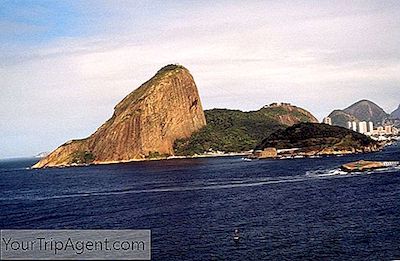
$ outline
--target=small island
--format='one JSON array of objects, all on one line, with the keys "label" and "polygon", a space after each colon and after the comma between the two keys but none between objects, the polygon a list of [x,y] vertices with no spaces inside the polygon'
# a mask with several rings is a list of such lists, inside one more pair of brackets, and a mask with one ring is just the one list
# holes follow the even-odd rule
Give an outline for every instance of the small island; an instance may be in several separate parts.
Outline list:
[{"label": "small island", "polygon": [[397,166],[399,165],[399,162],[395,161],[371,161],[359,160],[361,161],[352,162],[345,164],[342,165],[341,168],[343,171],[350,172],[370,171],[371,170],[386,168]]}]

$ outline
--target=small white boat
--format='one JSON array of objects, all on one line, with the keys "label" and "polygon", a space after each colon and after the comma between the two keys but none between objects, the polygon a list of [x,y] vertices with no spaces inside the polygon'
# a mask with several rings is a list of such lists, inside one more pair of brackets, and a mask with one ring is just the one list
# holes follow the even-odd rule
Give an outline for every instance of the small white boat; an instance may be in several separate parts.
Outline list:
[{"label": "small white boat", "polygon": [[234,233],[233,238],[235,242],[239,242],[240,238],[239,230],[237,229],[235,229]]}]

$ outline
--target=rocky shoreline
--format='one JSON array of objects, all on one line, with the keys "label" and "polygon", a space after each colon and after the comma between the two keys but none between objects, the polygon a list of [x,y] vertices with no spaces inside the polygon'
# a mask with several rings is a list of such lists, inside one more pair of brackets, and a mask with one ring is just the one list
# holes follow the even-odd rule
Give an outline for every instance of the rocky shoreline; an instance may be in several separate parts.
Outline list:
[{"label": "rocky shoreline", "polygon": [[54,166],[36,167],[32,165],[31,169],[36,169],[57,168],[80,167],[98,165],[105,165],[116,164],[136,162],[157,161],[171,160],[178,159],[189,159],[206,158],[229,157],[241,156],[246,157],[250,156],[252,154],[249,152],[239,152],[237,153],[233,152],[231,153],[208,153],[184,156],[174,156],[158,157],[150,158],[136,159],[116,161],[110,161],[94,162],[83,164],[74,163]]},{"label": "rocky shoreline", "polygon": [[[170,156],[149,158],[126,160],[117,161],[97,162],[92,162],[88,164],[80,164],[76,163],[54,166],[47,166],[43,168],[56,168],[79,167],[97,165],[104,165],[126,163],[136,162],[155,161],[159,161],[181,159],[215,158],[220,157],[236,157],[241,156],[245,159],[285,159],[308,158],[315,158],[331,156],[340,156],[352,154],[367,153],[379,151],[384,147],[380,147],[378,148],[367,148],[363,150],[357,149],[340,150],[336,150],[332,148],[325,148],[321,150],[310,150],[298,149],[298,148],[282,150],[277,150],[277,155],[273,157],[259,157],[255,156],[254,152],[249,151],[243,152],[236,152],[226,153],[222,152],[216,153],[208,153],[191,155],[183,156]],[[31,169],[38,169],[33,166]]]},{"label": "rocky shoreline", "polygon": [[352,162],[344,164],[341,167],[342,170],[348,172],[359,172],[368,171],[372,170],[385,168],[394,167],[399,165],[399,161],[371,161],[359,160],[361,161]]},{"label": "rocky shoreline", "polygon": [[274,158],[312,158],[326,156],[339,156],[353,154],[368,153],[375,152],[379,151],[383,149],[384,145],[380,144],[374,144],[376,145],[367,146],[360,148],[337,148],[333,147],[311,148],[296,148],[276,150],[275,148],[266,148],[262,150],[255,151],[250,157],[251,158],[263,159]]}]

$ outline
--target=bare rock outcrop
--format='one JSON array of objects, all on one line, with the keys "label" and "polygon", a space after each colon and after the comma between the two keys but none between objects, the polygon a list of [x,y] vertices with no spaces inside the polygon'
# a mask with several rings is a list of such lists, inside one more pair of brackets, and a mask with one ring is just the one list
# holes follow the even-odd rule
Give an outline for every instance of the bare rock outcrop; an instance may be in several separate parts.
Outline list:
[{"label": "bare rock outcrop", "polygon": [[128,95],[119,103],[115,107],[113,116],[88,138],[80,140],[75,140],[65,143],[33,166],[35,168],[89,164],[120,162],[145,159],[151,157],[174,154],[173,145],[175,140],[190,137],[192,133],[205,126],[206,122],[199,95],[193,77],[187,69],[179,65],[168,65],[159,70],[155,76]]}]

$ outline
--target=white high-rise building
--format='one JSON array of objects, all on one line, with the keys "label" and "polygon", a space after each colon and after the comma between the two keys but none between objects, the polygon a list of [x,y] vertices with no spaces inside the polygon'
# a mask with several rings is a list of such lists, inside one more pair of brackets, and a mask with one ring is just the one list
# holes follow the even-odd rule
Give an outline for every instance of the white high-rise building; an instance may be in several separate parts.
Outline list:
[{"label": "white high-rise building", "polygon": [[354,120],[352,123],[352,129],[353,131],[357,131],[357,124]]},{"label": "white high-rise building", "polygon": [[326,117],[324,118],[323,119],[323,123],[330,125],[332,125],[332,121],[330,117]]},{"label": "white high-rise building", "polygon": [[348,129],[352,129],[352,122],[350,121],[348,121],[347,124]]},{"label": "white high-rise building", "polygon": [[368,132],[372,134],[373,132],[374,126],[373,122],[369,121],[368,124]]},{"label": "white high-rise building", "polygon": [[363,121],[361,121],[360,123],[359,121],[359,126],[358,131],[363,134],[368,132],[367,126],[367,122]]}]

